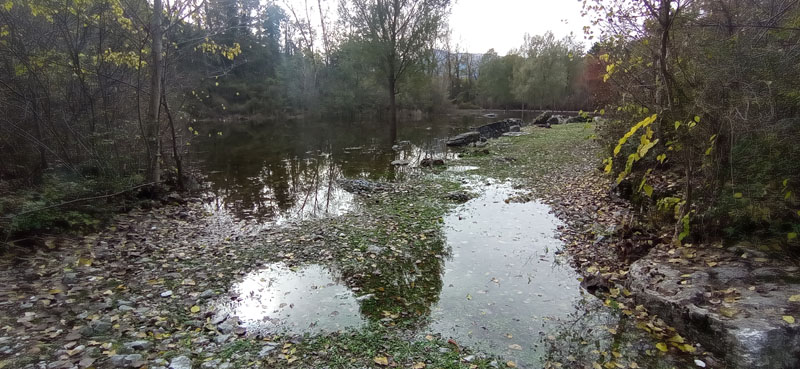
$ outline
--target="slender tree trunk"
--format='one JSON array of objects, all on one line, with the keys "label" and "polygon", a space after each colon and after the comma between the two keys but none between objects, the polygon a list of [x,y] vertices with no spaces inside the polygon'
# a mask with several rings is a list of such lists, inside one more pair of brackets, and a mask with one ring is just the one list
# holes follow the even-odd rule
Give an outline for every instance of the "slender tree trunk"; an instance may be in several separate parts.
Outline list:
[{"label": "slender tree trunk", "polygon": [[150,179],[152,182],[159,183],[161,178],[160,167],[161,152],[159,116],[161,100],[161,81],[162,67],[161,63],[162,43],[162,31],[161,27],[162,7],[162,0],[154,0],[153,16],[151,25],[152,43],[151,90],[149,135],[151,151],[150,166]]},{"label": "slender tree trunk", "polygon": [[396,95],[396,82],[394,78],[390,76],[388,83],[390,110],[390,128],[391,142],[395,143],[397,139],[397,118]]},{"label": "slender tree trunk", "polygon": [[659,11],[659,22],[662,28],[661,40],[659,56],[659,68],[662,78],[664,94],[662,98],[667,100],[665,105],[664,101],[661,101],[661,106],[672,110],[672,104],[671,77],[667,69],[669,34],[671,26],[670,11],[670,0],[661,0]]},{"label": "slender tree trunk", "polygon": [[180,154],[178,150],[177,138],[176,133],[174,121],[172,116],[165,96],[163,96],[162,99],[163,104],[171,132],[172,149],[173,153],[173,158],[175,162],[177,171],[177,181],[178,187],[181,191],[185,190],[185,185],[183,179],[184,174],[182,162]]}]

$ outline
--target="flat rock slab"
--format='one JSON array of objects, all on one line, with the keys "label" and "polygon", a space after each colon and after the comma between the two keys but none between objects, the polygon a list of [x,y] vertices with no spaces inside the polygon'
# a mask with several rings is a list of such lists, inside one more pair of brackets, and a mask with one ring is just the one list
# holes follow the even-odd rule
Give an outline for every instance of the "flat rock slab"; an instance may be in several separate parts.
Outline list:
[{"label": "flat rock slab", "polygon": [[446,146],[465,146],[471,143],[479,141],[481,136],[480,132],[472,131],[473,132],[468,132],[460,134],[446,141]]},{"label": "flat rock slab", "polygon": [[692,338],[724,358],[732,368],[765,369],[800,368],[800,324],[784,320],[785,315],[800,320],[800,302],[790,296],[800,294],[800,267],[738,251],[734,253],[723,250],[703,251],[691,258],[682,257],[659,250],[653,250],[651,254],[633,263],[630,268],[629,283],[636,300],[687,336]]}]

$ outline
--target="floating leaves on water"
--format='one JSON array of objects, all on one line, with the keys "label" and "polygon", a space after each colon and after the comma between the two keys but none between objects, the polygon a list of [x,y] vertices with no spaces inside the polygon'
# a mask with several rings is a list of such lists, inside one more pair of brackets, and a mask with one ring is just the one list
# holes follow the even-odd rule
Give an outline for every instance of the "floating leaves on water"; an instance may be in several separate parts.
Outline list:
[{"label": "floating leaves on water", "polygon": [[790,324],[795,324],[795,318],[792,316],[787,315],[782,317],[782,319],[786,322]]},{"label": "floating leaves on water", "polygon": [[383,366],[388,366],[389,364],[388,358],[384,356],[378,356],[373,359],[373,361],[377,364]]}]

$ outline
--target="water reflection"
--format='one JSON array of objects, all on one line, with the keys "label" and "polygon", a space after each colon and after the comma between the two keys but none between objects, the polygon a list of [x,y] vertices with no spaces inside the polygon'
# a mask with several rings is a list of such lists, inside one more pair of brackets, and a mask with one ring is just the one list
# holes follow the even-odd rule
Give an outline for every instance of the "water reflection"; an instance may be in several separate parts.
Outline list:
[{"label": "water reflection", "polygon": [[221,311],[232,316],[236,316],[253,331],[264,333],[272,333],[276,331],[305,332],[337,331],[349,327],[358,327],[364,322],[359,313],[358,304],[353,293],[347,288],[339,284],[326,269],[318,265],[311,265],[300,268],[291,268],[282,263],[276,263],[247,275],[232,291],[233,297],[219,307]]},{"label": "water reflection", "polygon": [[[340,214],[349,210],[353,203],[351,195],[341,189],[337,183],[340,178],[379,180],[394,180],[406,175],[424,157],[453,157],[444,144],[447,137],[489,121],[485,118],[454,116],[432,121],[411,122],[400,124],[397,144],[391,142],[384,124],[373,122],[264,122],[242,121],[216,124],[212,123],[197,124],[193,129],[200,133],[191,143],[190,158],[207,178],[210,188],[207,210],[213,213],[228,213],[240,219],[273,220],[281,221]],[[407,161],[410,166],[392,166],[394,160]]]},{"label": "water reflection", "polygon": [[501,184],[482,188],[482,196],[467,203],[445,219],[447,241],[453,248],[452,260],[448,260],[440,302],[435,308],[429,328],[475,348],[514,359],[521,367],[533,363],[543,352],[533,345],[548,328],[551,322],[564,318],[571,312],[574,301],[584,298],[577,284],[577,276],[569,267],[560,265],[560,259],[555,253],[562,245],[554,236],[560,221],[552,215],[546,205],[536,202],[522,204],[504,202],[515,193],[509,184]]},{"label": "water reflection", "polygon": [[443,284],[442,279],[444,272],[444,261],[451,253],[437,229],[425,233],[425,238],[403,252],[388,247],[378,251],[374,262],[369,260],[365,263],[368,270],[358,266],[343,269],[342,271],[348,286],[362,294],[361,311],[364,316],[372,320],[392,324],[415,325],[424,321],[430,316],[431,310],[440,299]]},{"label": "water reflection", "polygon": [[234,288],[236,299],[222,303],[223,310],[238,316],[254,331],[268,333],[284,330],[294,334],[336,331],[346,327],[358,327],[369,321],[414,328],[421,335],[439,333],[469,347],[514,361],[520,368],[563,367],[593,368],[597,364],[629,367],[633,363],[643,368],[670,368],[681,359],[663,356],[654,349],[653,342],[625,315],[604,306],[602,302],[579,288],[576,275],[556,252],[563,244],[553,236],[560,221],[552,215],[546,205],[536,202],[523,203],[505,202],[516,193],[508,184],[486,184],[486,180],[471,183],[473,190],[482,194],[445,217],[443,227],[435,229],[403,229],[420,235],[413,245],[398,246],[377,240],[366,248],[362,261],[339,261],[327,266],[309,265],[293,269],[280,262],[250,274]]},{"label": "water reflection", "polygon": [[556,367],[561,363],[564,367],[591,368],[599,365],[604,368],[613,367],[663,369],[683,367],[688,368],[697,366],[687,357],[665,355],[654,348],[654,342],[636,326],[636,321],[619,311],[606,308],[600,300],[593,298],[577,300],[568,316],[555,323],[547,335],[541,337],[540,344],[543,348],[542,367]]}]

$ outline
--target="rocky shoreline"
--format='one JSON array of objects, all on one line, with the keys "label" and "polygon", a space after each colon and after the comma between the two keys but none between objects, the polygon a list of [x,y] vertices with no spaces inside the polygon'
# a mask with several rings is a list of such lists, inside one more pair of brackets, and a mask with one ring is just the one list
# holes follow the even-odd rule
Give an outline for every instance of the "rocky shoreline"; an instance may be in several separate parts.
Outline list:
[{"label": "rocky shoreline", "polygon": [[[794,321],[800,314],[800,280],[796,277],[799,270],[797,263],[772,257],[750,245],[724,248],[720,245],[676,245],[672,242],[671,229],[643,229],[632,225],[631,219],[636,215],[627,202],[611,192],[611,183],[590,160],[582,165],[557,172],[546,181],[530,181],[520,178],[530,190],[529,198],[540,198],[552,206],[555,214],[567,224],[559,231],[572,264],[584,277],[582,286],[611,304],[620,306],[641,322],[640,326],[663,343],[662,351],[673,350],[695,355],[698,367],[729,368],[773,368],[780,369],[800,367],[800,326]],[[507,146],[498,142],[488,148],[500,155],[514,155]],[[586,154],[591,157],[592,148],[587,147]]]}]

